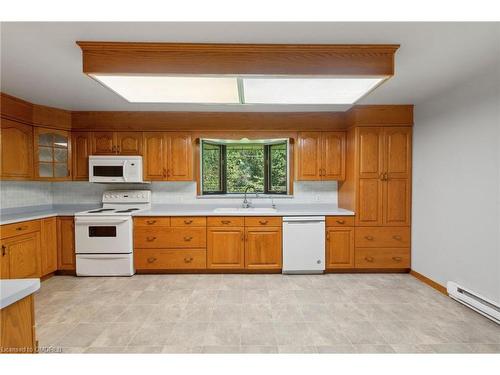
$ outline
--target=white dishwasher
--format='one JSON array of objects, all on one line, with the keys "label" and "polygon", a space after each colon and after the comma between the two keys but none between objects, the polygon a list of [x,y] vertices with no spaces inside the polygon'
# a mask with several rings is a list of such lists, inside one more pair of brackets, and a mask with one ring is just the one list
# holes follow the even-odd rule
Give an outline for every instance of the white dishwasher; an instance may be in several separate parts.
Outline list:
[{"label": "white dishwasher", "polygon": [[291,216],[289,217],[283,217],[283,262],[282,273],[289,274],[306,274],[323,273],[325,269],[325,216]]}]

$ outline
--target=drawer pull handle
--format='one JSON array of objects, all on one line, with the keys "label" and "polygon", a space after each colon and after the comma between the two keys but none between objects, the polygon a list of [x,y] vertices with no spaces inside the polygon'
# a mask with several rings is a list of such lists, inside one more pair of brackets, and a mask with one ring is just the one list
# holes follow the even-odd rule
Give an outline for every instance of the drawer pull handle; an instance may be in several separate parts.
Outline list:
[{"label": "drawer pull handle", "polygon": [[393,239],[400,241],[402,238],[400,235],[395,235],[394,234]]},{"label": "drawer pull handle", "polygon": [[402,258],[397,256],[391,258],[393,259],[393,260],[397,262],[401,262],[402,260]]},{"label": "drawer pull handle", "polygon": [[184,223],[186,224],[190,224],[194,221],[192,220],[184,220]]},{"label": "drawer pull handle", "polygon": [[365,256],[365,260],[368,262],[373,262],[374,260],[374,258],[370,256],[367,256],[366,258]]},{"label": "drawer pull handle", "polygon": [[185,236],[184,239],[186,241],[190,241],[194,238],[191,236]]},{"label": "drawer pull handle", "polygon": [[6,254],[6,246],[4,245],[2,245],[2,256],[5,256]]},{"label": "drawer pull handle", "polygon": [[149,225],[155,224],[156,222],[156,220],[148,220],[147,223]]},{"label": "drawer pull handle", "polygon": [[365,239],[370,241],[374,239],[373,236],[365,236]]},{"label": "drawer pull handle", "polygon": [[262,225],[264,225],[268,223],[268,220],[259,220],[259,223]]},{"label": "drawer pull handle", "polygon": [[17,226],[16,231],[19,231],[24,230],[28,228],[27,226],[20,226],[22,227],[18,227]]},{"label": "drawer pull handle", "polygon": [[155,240],[157,238],[153,236],[148,236],[147,239],[147,241],[151,241],[150,242]]},{"label": "drawer pull handle", "polygon": [[337,220],[335,221],[339,224],[345,224],[345,220]]},{"label": "drawer pull handle", "polygon": [[221,220],[221,223],[224,224],[229,224],[232,222],[229,220]]},{"label": "drawer pull handle", "polygon": [[186,263],[190,263],[194,260],[193,259],[192,257],[186,258],[188,257],[184,258],[184,260]]},{"label": "drawer pull handle", "polygon": [[152,263],[156,261],[158,259],[154,257],[149,257],[147,260],[148,263]]}]

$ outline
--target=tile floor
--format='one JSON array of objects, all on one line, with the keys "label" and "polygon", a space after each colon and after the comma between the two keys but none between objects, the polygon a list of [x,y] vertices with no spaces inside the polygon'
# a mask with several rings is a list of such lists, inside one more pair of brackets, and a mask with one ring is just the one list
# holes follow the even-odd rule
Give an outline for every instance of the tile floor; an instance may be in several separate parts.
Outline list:
[{"label": "tile floor", "polygon": [[227,275],[137,275],[130,278],[79,278],[68,276],[56,276],[44,282],[35,299],[37,333],[40,347],[72,353],[354,353],[467,353],[500,352],[500,326],[430,288],[407,274],[334,274],[311,276],[256,275]]}]

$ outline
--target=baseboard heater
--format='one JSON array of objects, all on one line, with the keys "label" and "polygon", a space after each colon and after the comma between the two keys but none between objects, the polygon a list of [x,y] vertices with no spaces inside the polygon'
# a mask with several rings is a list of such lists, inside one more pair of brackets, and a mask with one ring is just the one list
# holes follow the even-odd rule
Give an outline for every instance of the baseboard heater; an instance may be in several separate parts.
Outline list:
[{"label": "baseboard heater", "polygon": [[458,285],[457,283],[449,281],[447,284],[447,291],[450,297],[465,305],[488,318],[492,320],[498,324],[500,324],[500,306],[496,303]]}]

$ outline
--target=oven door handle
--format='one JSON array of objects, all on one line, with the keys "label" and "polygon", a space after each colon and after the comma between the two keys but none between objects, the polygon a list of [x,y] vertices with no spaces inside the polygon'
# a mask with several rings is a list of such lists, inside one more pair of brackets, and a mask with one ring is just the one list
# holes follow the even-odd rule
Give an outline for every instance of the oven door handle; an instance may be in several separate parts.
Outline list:
[{"label": "oven door handle", "polygon": [[119,224],[124,223],[130,220],[132,218],[125,218],[121,219],[113,218],[105,219],[107,218],[85,218],[77,217],[75,218],[75,222],[78,226],[78,224],[83,225],[89,225],[110,224]]}]

